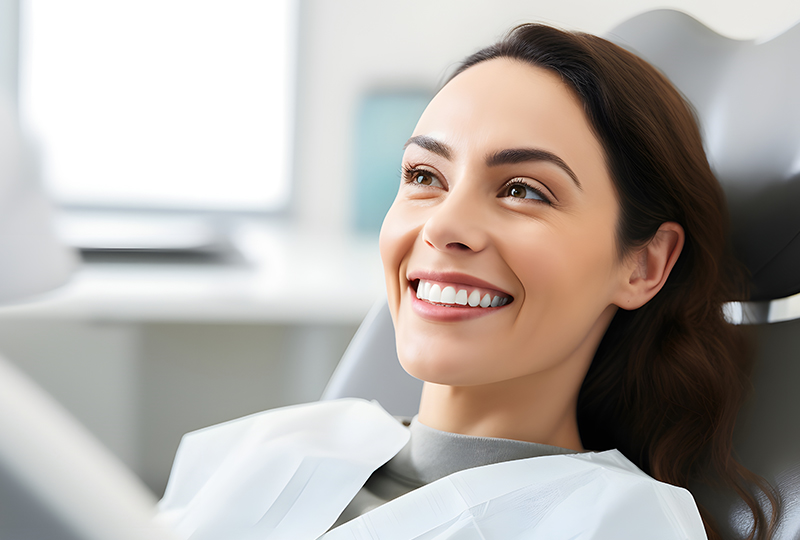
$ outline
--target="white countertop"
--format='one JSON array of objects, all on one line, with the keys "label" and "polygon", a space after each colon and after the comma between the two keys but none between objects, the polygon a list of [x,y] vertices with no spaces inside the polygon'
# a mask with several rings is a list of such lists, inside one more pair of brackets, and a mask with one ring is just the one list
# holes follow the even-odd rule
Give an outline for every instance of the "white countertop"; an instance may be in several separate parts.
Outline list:
[{"label": "white countertop", "polygon": [[26,303],[0,308],[0,317],[75,318],[81,319],[142,322],[159,321],[194,322],[358,323],[376,300],[385,294],[377,238],[297,232],[284,226],[245,224],[237,227],[230,239],[241,255],[240,261],[208,263],[139,262],[118,258],[113,262],[94,262],[82,264],[68,284],[44,296]]}]

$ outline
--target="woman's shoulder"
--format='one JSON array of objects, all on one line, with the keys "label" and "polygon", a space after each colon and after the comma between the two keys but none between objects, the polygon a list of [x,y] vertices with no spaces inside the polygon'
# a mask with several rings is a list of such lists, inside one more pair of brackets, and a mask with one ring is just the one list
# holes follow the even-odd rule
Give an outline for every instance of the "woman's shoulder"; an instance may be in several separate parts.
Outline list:
[{"label": "woman's shoulder", "polygon": [[678,529],[693,530],[697,536],[686,536],[705,538],[705,530],[693,497],[689,491],[683,488],[656,480],[641,470],[616,449],[602,452],[590,452],[552,457],[571,462],[563,465],[565,472],[574,469],[576,479],[580,479],[582,491],[594,495],[606,516],[617,516],[620,522],[635,520],[641,522],[644,527],[653,527],[655,523],[664,522],[664,527],[673,526]]},{"label": "woman's shoulder", "polygon": [[[374,402],[349,399],[287,407],[259,413],[190,433],[182,440],[161,507],[162,517],[180,533],[195,530],[235,530],[246,522],[273,532],[283,529],[292,538],[315,538],[327,530],[376,468],[396,454],[408,442],[409,430]],[[703,526],[690,493],[650,478],[617,451],[535,457],[476,467],[454,473],[394,500],[328,533],[329,538],[410,538],[462,527],[493,531],[487,538],[529,537],[542,538],[705,538]],[[414,517],[397,524],[397,515]],[[383,531],[379,537],[370,536],[374,531]]]},{"label": "woman's shoulder", "polygon": [[[238,530],[245,523],[256,523],[255,529],[272,530],[276,527],[292,527],[291,538],[315,538],[329,527],[375,469],[393,457],[408,440],[408,429],[375,403],[357,399],[343,399],[292,406],[261,412],[189,433],[184,436],[177,451],[164,497],[159,504],[160,518],[187,535],[194,530]],[[269,513],[275,514],[276,524],[265,518]]]},{"label": "woman's shoulder", "polygon": [[[613,450],[608,452],[543,456],[500,463],[464,470],[422,487],[382,506],[328,533],[326,540],[346,540],[358,538],[383,539],[382,535],[374,536],[372,531],[392,530],[391,538],[414,538],[425,533],[433,538],[463,530],[481,531],[485,538],[524,538],[663,539],[706,539],[703,524],[691,495],[683,489],[656,481],[638,469],[619,452]],[[415,516],[414,520],[397,523],[397,515]]]}]

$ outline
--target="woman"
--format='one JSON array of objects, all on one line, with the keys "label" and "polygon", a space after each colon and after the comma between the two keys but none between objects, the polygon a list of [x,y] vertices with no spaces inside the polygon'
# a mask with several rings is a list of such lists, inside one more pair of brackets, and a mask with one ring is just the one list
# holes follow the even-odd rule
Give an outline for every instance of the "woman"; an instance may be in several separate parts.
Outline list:
[{"label": "woman", "polygon": [[[753,538],[768,538],[774,527],[778,503],[769,487],[731,458],[732,427],[747,384],[749,366],[740,333],[723,320],[722,302],[744,297],[741,272],[726,251],[726,219],[723,194],[708,165],[692,111],[666,79],[639,58],[597,37],[524,24],[498,43],[469,57],[426,109],[405,148],[401,186],[381,232],[381,252],[401,363],[410,374],[425,381],[419,416],[411,426],[411,443],[368,413],[360,412],[370,428],[352,437],[356,447],[375,446],[372,462],[337,470],[339,480],[370,479],[354,498],[349,490],[337,526],[360,514],[387,516],[371,509],[404,493],[432,493],[444,481],[461,482],[467,472],[491,466],[495,479],[513,470],[505,481],[529,488],[537,481],[520,479],[542,464],[564,471],[552,484],[570,495],[540,494],[515,511],[515,524],[532,504],[551,505],[564,527],[587,513],[599,516],[575,530],[592,537],[655,535],[677,521],[684,524],[662,537],[697,537],[692,504],[683,491],[652,481],[611,493],[636,471],[606,454],[575,454],[615,448],[657,481],[686,488],[692,480],[713,478],[734,489],[753,511]],[[271,440],[283,440],[292,429],[273,426],[302,425],[305,435],[336,425],[340,412],[292,411],[257,431],[275,430]],[[318,475],[298,468],[265,512],[275,522],[277,501],[300,498]],[[606,511],[600,503],[574,502],[600,471],[612,475],[602,496],[614,501]],[[277,451],[274,442],[244,453],[237,434],[217,454],[259,456]],[[401,502],[421,499],[417,494],[387,504],[400,523],[420,519]],[[615,514],[623,501],[650,519],[656,531]],[[452,521],[417,537],[444,537],[458,525],[460,535],[474,525]],[[767,519],[750,486],[766,495],[771,516]],[[180,497],[167,492],[165,509],[179,506],[169,501],[196,496],[190,489]],[[712,519],[702,513],[708,537],[719,537]],[[348,523],[330,531],[334,539],[357,527]],[[170,483],[174,493],[176,477],[189,474],[176,465]],[[681,500],[669,508],[659,505],[666,496]],[[383,530],[367,538],[399,537]],[[201,451],[195,451],[195,463],[207,463]],[[246,457],[244,470],[262,458]],[[501,467],[490,464],[534,457]],[[480,490],[493,481],[487,478],[474,484]],[[513,506],[504,499],[499,515]],[[314,471],[325,461],[315,454]],[[587,459],[600,465],[583,470]],[[225,424],[216,431],[241,429]],[[338,425],[334,433],[352,430]]]}]

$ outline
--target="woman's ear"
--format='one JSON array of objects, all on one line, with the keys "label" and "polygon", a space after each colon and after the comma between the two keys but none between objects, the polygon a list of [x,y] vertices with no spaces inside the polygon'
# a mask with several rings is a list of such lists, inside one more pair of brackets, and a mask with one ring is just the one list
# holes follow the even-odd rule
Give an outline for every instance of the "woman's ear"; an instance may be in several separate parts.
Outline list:
[{"label": "woman's ear", "polygon": [[664,222],[654,236],[648,243],[631,254],[625,265],[625,275],[628,279],[623,285],[620,299],[616,303],[620,308],[628,310],[640,308],[658,293],[666,281],[680,254],[684,244],[685,238],[684,229],[676,222]]}]

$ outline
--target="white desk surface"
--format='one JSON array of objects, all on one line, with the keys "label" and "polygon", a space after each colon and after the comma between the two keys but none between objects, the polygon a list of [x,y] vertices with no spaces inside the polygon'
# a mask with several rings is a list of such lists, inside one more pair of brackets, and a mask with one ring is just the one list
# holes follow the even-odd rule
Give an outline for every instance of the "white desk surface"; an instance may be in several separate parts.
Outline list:
[{"label": "white desk surface", "polygon": [[384,294],[383,273],[378,252],[377,237],[329,236],[291,231],[287,227],[241,226],[233,237],[234,243],[241,253],[243,261],[237,264],[89,263],[81,266],[68,284],[44,296],[26,303],[0,308],[0,317],[27,318],[63,318],[139,322],[237,322],[301,324],[330,323],[357,324],[374,302]]}]

